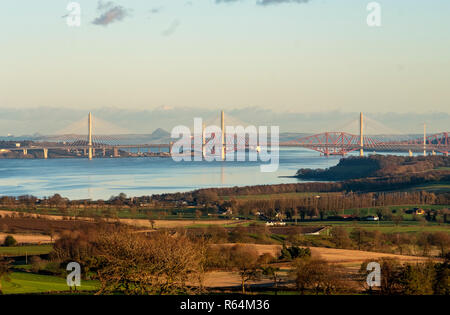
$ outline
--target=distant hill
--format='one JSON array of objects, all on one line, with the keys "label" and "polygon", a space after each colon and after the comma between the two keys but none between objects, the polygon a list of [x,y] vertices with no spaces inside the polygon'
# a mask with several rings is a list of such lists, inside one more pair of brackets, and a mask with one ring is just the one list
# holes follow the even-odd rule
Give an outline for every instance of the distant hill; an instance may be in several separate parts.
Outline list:
[{"label": "distant hill", "polygon": [[162,138],[166,137],[170,137],[171,134],[167,131],[161,128],[157,128],[151,135],[153,137]]},{"label": "distant hill", "polygon": [[[232,116],[248,125],[263,126],[280,126],[280,132],[307,133],[318,133],[326,131],[344,131],[354,133],[358,132],[355,123],[350,128],[346,126],[349,121],[356,121],[360,113],[335,111],[327,112],[288,112],[278,111],[275,104],[273,110],[256,107],[236,108],[224,108],[226,121],[230,121]],[[174,126],[185,125],[192,129],[194,117],[201,117],[206,123],[219,117],[219,110],[214,108],[158,108],[146,110],[135,110],[111,108],[91,109],[94,116],[94,132],[96,127],[95,122],[101,120],[112,124],[118,128],[112,129],[110,134],[118,133],[116,129],[121,128],[127,130],[131,134],[151,134],[161,128],[170,132]],[[45,135],[53,135],[80,120],[86,123],[82,130],[87,130],[87,118],[88,110],[78,109],[43,107],[21,109],[13,108],[2,108],[2,114],[0,118],[0,135],[5,137],[9,134],[21,136],[26,134],[30,139],[35,132]],[[423,127],[423,122],[427,122],[429,135],[436,132],[448,131],[449,113],[366,113],[366,117],[381,122],[391,129],[398,129],[401,134],[421,134]],[[380,128],[375,128],[378,134],[393,134]],[[167,137],[158,131],[154,137]],[[370,120],[366,127],[369,134],[371,125]]]}]

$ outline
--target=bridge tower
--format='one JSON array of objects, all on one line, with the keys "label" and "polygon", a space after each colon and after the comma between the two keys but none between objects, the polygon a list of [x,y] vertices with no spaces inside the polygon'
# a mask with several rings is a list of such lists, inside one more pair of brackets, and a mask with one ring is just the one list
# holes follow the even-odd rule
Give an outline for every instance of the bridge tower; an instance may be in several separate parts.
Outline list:
[{"label": "bridge tower", "polygon": [[206,156],[206,139],[205,135],[206,137],[205,130],[205,125],[203,122],[202,127],[202,158],[204,159]]},{"label": "bridge tower", "polygon": [[89,145],[88,152],[89,160],[92,160],[93,156],[92,143],[92,116],[91,112],[89,112],[88,119],[88,147]]},{"label": "bridge tower", "polygon": [[363,114],[361,111],[360,116],[360,157],[363,157],[364,155],[364,127]]},{"label": "bridge tower", "polygon": [[224,112],[222,109],[221,114],[221,157],[222,161],[225,160],[225,119]]}]

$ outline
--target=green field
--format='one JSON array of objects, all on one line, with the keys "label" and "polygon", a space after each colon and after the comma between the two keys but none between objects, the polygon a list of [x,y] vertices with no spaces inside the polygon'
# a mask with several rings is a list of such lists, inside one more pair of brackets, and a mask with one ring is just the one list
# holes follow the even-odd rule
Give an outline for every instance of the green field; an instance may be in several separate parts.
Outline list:
[{"label": "green field", "polygon": [[[39,293],[62,292],[70,292],[69,288],[66,283],[66,279],[64,278],[53,276],[43,275],[21,272],[14,272],[9,275],[9,281],[5,280],[2,281],[2,285],[4,294],[20,294]],[[78,291],[96,291],[99,287],[99,283],[96,281],[81,281],[81,287],[77,288]]]},{"label": "green field", "polygon": [[[443,209],[450,208],[450,205],[422,205],[415,204],[411,205],[406,205],[384,206],[377,207],[363,208],[358,208],[360,215],[373,215],[377,214],[377,210],[385,208],[388,209],[397,211],[402,210],[412,210],[415,208],[438,210]],[[354,214],[356,209],[347,209],[345,210],[344,210],[343,214]],[[406,215],[404,215],[404,218],[407,219]]]},{"label": "green field", "polygon": [[244,195],[239,195],[231,197],[229,196],[224,196],[219,199],[225,200],[229,200],[233,199],[240,200],[260,200],[281,199],[292,199],[299,198],[307,196],[326,195],[341,195],[341,193],[333,193],[335,192],[330,193],[322,192],[323,193],[309,192],[293,192],[289,193],[266,194]]},{"label": "green field", "polygon": [[432,232],[436,232],[441,231],[450,233],[450,224],[444,224],[430,223],[420,224],[420,222],[412,221],[402,221],[397,227],[393,222],[389,221],[368,222],[364,221],[312,221],[310,222],[299,222],[299,226],[316,226],[320,225],[333,226],[339,226],[344,228],[349,232],[355,228],[362,228],[368,230],[376,230],[385,233],[409,233]]},{"label": "green field", "polygon": [[50,253],[53,247],[52,245],[31,245],[27,246],[22,246],[4,247],[0,246],[0,255],[16,256],[29,255],[39,255],[46,254]]},{"label": "green field", "polygon": [[450,182],[446,182],[443,181],[436,183],[430,183],[422,185],[415,186],[408,190],[421,191],[430,191],[449,192],[450,190]]}]

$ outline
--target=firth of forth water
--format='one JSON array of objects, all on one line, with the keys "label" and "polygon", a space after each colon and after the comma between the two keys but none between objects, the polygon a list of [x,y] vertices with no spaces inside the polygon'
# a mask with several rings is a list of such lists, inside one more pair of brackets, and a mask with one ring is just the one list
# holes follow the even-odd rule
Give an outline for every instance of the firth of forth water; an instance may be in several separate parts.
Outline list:
[{"label": "firth of forth water", "polygon": [[51,196],[56,193],[71,199],[108,199],[123,192],[129,196],[137,196],[186,191],[202,188],[291,183],[299,182],[299,179],[280,177],[294,175],[299,168],[325,168],[338,164],[339,156],[324,157],[316,152],[300,148],[280,148],[279,169],[273,173],[261,173],[260,168],[261,162],[175,162],[170,158],[143,157],[139,158],[100,158],[90,161],[86,158],[68,159],[49,159],[45,160],[37,159],[0,159],[0,195],[6,196],[33,195],[39,197]]}]

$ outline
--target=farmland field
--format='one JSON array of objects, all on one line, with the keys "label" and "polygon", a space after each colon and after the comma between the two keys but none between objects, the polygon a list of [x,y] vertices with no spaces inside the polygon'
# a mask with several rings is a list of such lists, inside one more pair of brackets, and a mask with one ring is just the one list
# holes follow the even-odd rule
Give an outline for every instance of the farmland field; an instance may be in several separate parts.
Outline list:
[{"label": "farmland field", "polygon": [[52,245],[31,245],[27,246],[22,246],[4,247],[0,247],[0,255],[16,256],[25,255],[25,254],[30,255],[39,255],[46,254],[50,253],[53,247]]},{"label": "farmland field", "polygon": [[9,234],[4,233],[0,233],[0,243],[3,243],[5,238],[7,235],[11,235],[15,238],[18,243],[31,244],[47,244],[52,242],[51,237],[47,235],[37,234],[15,234],[7,233]]},{"label": "farmland field", "polygon": [[[2,281],[3,290],[5,294],[21,294],[38,293],[61,292],[65,292],[69,291],[65,278],[21,272],[14,272],[9,275],[9,281],[4,279]],[[94,291],[98,289],[99,285],[97,281],[82,281],[81,286],[78,290],[81,291]]]},{"label": "farmland field", "polygon": [[293,192],[289,193],[283,193],[265,194],[243,195],[239,195],[231,197],[229,196],[225,196],[221,197],[221,199],[226,200],[236,199],[237,200],[260,200],[283,199],[290,199],[298,197],[299,198],[307,196],[324,195],[340,195],[343,193],[327,193],[321,192],[323,193],[309,192]]}]

